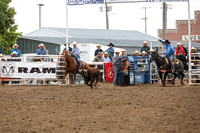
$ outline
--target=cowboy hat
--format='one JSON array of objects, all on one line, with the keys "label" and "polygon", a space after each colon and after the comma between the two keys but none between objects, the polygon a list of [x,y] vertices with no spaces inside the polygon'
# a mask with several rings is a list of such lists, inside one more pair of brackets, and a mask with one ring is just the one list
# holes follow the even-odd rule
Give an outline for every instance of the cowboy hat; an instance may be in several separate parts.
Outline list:
[{"label": "cowboy hat", "polygon": [[112,45],[114,48],[114,44],[110,43],[109,42],[108,46]]},{"label": "cowboy hat", "polygon": [[120,51],[118,50],[116,50],[115,53],[120,53]]},{"label": "cowboy hat", "polygon": [[15,44],[12,46],[14,49],[15,46],[19,47],[19,45]]},{"label": "cowboy hat", "polygon": [[98,43],[96,47],[101,47],[100,43],[99,45]]},{"label": "cowboy hat", "polygon": [[176,45],[179,46],[182,44],[178,42]]},{"label": "cowboy hat", "polygon": [[126,52],[126,50],[124,49],[122,49],[121,52]]},{"label": "cowboy hat", "polygon": [[39,43],[39,47],[44,47],[44,44],[42,42],[40,45]]},{"label": "cowboy hat", "polygon": [[170,43],[169,40],[165,40],[165,43]]},{"label": "cowboy hat", "polygon": [[13,56],[13,54],[17,54],[16,50],[15,52],[14,50],[12,53]]},{"label": "cowboy hat", "polygon": [[148,42],[146,41],[144,41],[143,44],[148,44]]},{"label": "cowboy hat", "polygon": [[135,51],[134,54],[138,53],[139,55],[139,52],[137,51]]},{"label": "cowboy hat", "polygon": [[193,50],[193,48],[196,52],[197,49],[194,47],[192,47],[191,50]]},{"label": "cowboy hat", "polygon": [[73,45],[77,45],[77,42],[75,41],[73,41]]},{"label": "cowboy hat", "polygon": [[0,54],[0,56],[5,56],[2,54]]},{"label": "cowboy hat", "polygon": [[103,54],[107,54],[108,56],[108,52],[104,52]]},{"label": "cowboy hat", "polygon": [[142,55],[143,53],[147,54],[146,53],[145,51],[142,51]]},{"label": "cowboy hat", "polygon": [[150,52],[155,52],[155,50],[153,49],[151,49]]}]

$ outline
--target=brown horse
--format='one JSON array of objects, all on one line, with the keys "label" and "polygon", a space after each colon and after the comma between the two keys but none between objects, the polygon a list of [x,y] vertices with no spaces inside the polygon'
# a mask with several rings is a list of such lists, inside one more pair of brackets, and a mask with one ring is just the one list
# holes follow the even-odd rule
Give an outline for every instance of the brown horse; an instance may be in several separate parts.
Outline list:
[{"label": "brown horse", "polygon": [[[68,73],[72,73],[74,75],[74,79],[73,81],[71,76],[70,75],[71,81],[71,85],[72,83],[75,87],[76,83],[76,80],[77,66],[78,68],[77,64],[77,60],[76,62],[75,58],[71,57],[69,54],[68,50],[67,50],[63,52],[63,58],[65,61],[65,72],[62,82],[63,85],[64,83],[64,79],[65,81],[66,76]],[[83,61],[81,61],[81,69],[86,69],[86,70],[91,68],[90,66]],[[73,82],[74,80],[74,84]]]}]

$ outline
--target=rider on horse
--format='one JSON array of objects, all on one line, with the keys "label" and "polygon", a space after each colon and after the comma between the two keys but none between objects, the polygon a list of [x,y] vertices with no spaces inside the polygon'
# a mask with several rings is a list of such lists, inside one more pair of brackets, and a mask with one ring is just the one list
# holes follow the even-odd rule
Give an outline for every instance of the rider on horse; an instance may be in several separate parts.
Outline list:
[{"label": "rider on horse", "polygon": [[79,66],[79,71],[81,69],[81,65],[80,56],[80,51],[78,47],[76,46],[77,44],[74,40],[73,44],[73,48],[71,54],[72,57],[73,55],[76,59]]},{"label": "rider on horse", "polygon": [[172,73],[174,73],[174,65],[172,59],[173,61],[175,51],[174,50],[170,42],[168,41],[170,40],[164,40],[166,41],[158,40],[166,46],[166,52],[160,53],[163,54],[169,57],[169,58],[171,65]]}]

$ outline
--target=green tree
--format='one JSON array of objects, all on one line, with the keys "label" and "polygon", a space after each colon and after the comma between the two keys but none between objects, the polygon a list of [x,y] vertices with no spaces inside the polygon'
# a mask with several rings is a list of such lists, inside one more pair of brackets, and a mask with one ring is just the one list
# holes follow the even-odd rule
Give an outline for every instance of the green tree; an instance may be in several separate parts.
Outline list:
[{"label": "green tree", "polygon": [[17,39],[22,36],[22,33],[18,33],[17,30],[18,29],[18,25],[15,24],[14,16],[16,13],[14,8],[13,7],[9,7],[9,3],[13,0],[0,0],[0,48],[2,48],[4,52],[4,54],[10,54],[10,52],[12,48],[11,46],[16,43]]}]

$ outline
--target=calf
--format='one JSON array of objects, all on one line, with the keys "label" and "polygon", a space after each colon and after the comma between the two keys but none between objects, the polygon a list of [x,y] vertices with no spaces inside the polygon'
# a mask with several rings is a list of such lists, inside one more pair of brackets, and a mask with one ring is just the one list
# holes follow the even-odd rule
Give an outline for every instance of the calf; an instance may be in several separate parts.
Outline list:
[{"label": "calf", "polygon": [[80,74],[84,77],[84,83],[88,85],[92,88],[93,88],[93,84],[96,79],[96,81],[94,85],[95,88],[97,84],[99,79],[100,71],[98,68],[92,68],[87,70],[82,70]]}]

